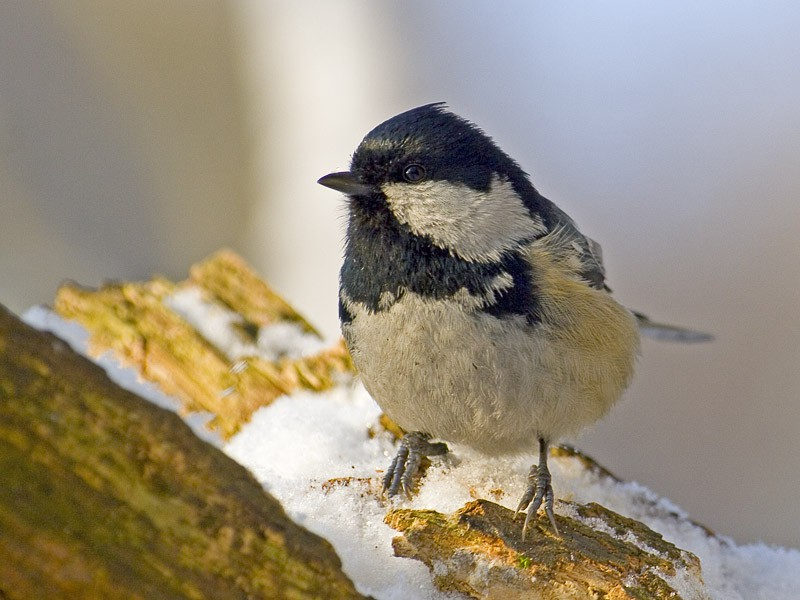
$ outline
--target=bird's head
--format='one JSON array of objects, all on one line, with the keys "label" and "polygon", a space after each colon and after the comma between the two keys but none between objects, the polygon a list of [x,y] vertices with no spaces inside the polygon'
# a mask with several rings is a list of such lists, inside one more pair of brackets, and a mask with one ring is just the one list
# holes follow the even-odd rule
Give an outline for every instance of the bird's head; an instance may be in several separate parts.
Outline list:
[{"label": "bird's head", "polygon": [[418,107],[400,114],[380,124],[367,134],[354,153],[349,171],[325,175],[318,183],[348,195],[350,212],[388,211],[399,226],[462,259],[473,262],[497,261],[507,251],[545,232],[541,211],[542,200],[519,165],[497,146],[492,139],[472,123],[448,111],[441,102]]}]

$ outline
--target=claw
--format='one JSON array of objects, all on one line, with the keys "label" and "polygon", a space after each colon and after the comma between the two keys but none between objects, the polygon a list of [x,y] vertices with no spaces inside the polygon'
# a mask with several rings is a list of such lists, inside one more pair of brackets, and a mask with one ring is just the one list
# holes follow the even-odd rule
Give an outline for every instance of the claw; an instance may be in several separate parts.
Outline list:
[{"label": "claw", "polygon": [[389,497],[396,496],[401,490],[407,498],[410,498],[413,487],[413,481],[419,469],[423,457],[428,456],[443,455],[449,451],[445,443],[430,443],[428,435],[420,432],[410,432],[405,435],[402,440],[396,456],[392,461],[383,479],[383,488]]},{"label": "claw", "polygon": [[407,445],[401,443],[397,453],[386,472],[383,481],[383,489],[388,492],[389,497],[396,495],[401,485],[402,478],[405,470],[405,466],[409,451]]},{"label": "claw", "polygon": [[524,542],[529,525],[543,503],[545,511],[556,535],[560,535],[555,519],[553,507],[554,503],[554,494],[551,482],[551,475],[547,466],[548,444],[545,440],[540,439],[540,453],[539,464],[531,467],[528,478],[528,486],[514,514],[515,521],[520,512],[527,510],[526,516],[522,530],[522,538]]}]

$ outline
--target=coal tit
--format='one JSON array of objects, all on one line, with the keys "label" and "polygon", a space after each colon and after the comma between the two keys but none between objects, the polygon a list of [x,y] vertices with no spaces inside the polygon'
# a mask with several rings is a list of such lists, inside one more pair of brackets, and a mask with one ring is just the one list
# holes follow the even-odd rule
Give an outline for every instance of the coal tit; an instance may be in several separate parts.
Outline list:
[{"label": "coal tit", "polygon": [[704,339],[704,335],[653,323],[618,304],[609,294],[599,245],[581,233],[572,219],[535,189],[526,173],[479,128],[437,103],[415,108],[389,119],[369,132],[353,154],[350,170],[323,176],[318,183],[346,194],[348,215],[344,260],[340,275],[339,309],[343,335],[365,387],[386,414],[407,432],[385,476],[384,486],[390,496],[410,491],[422,457],[446,453],[448,446],[432,438],[463,444],[492,455],[532,451],[538,442],[539,462],[531,468],[527,489],[516,511],[527,511],[522,536],[542,504],[555,532],[554,497],[547,462],[549,444],[602,418],[630,383],[639,346],[640,323],[664,337],[689,340]]}]

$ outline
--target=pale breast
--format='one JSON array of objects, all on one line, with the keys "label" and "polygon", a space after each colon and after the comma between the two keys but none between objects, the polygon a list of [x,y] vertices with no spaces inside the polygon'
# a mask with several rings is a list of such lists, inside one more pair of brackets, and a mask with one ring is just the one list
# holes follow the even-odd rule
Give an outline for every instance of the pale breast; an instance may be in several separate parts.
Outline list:
[{"label": "pale breast", "polygon": [[[506,453],[534,449],[538,437],[553,439],[575,432],[604,415],[630,381],[637,344],[633,317],[604,292],[581,285],[579,292],[578,313],[567,316],[564,306],[554,313],[554,320],[530,326],[523,316],[498,318],[466,306],[463,299],[433,301],[408,292],[385,310],[373,312],[355,305],[349,307],[354,317],[343,329],[364,385],[384,411],[407,431],[421,431],[443,440],[467,444],[487,453]],[[598,334],[597,326],[617,333],[606,335]],[[586,306],[595,306],[588,316],[584,314]]]}]

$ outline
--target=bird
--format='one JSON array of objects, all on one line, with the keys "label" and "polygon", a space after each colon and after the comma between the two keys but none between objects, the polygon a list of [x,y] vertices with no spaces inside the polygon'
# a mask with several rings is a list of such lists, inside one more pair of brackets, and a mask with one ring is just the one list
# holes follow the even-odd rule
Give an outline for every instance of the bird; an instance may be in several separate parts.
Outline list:
[{"label": "bird", "polygon": [[448,453],[447,442],[466,445],[492,457],[538,451],[538,462],[532,466],[514,518],[525,512],[522,539],[542,506],[555,534],[554,495],[547,459],[550,446],[602,418],[632,382],[642,332],[677,341],[704,341],[709,335],[652,321],[616,302],[607,284],[600,245],[581,232],[572,218],[536,190],[528,174],[478,126],[452,112],[445,103],[437,102],[407,110],[374,127],[363,139],[352,156],[349,170],[321,176],[318,183],[345,195],[347,220],[339,294],[339,312],[342,334],[364,387],[382,409],[405,433],[382,481],[387,496],[410,495],[423,458]]}]

